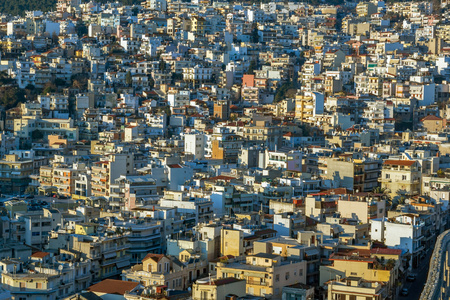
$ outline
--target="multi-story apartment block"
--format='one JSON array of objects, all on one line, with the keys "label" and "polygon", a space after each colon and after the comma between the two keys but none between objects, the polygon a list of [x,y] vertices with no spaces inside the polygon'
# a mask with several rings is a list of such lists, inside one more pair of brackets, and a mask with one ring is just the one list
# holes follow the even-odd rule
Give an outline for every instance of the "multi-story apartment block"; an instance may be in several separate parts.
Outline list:
[{"label": "multi-story apartment block", "polygon": [[246,282],[246,292],[251,295],[263,297],[269,296],[277,298],[281,296],[282,287],[299,282],[305,284],[307,270],[306,261],[298,261],[287,259],[283,259],[280,255],[261,253],[258,254],[246,256],[244,261],[232,263],[217,263],[217,278],[224,278],[233,277],[239,279],[244,279]]},{"label": "multi-story apartment block", "polygon": [[130,245],[129,245],[127,235],[120,235],[116,234],[102,237],[98,236],[80,235],[74,235],[70,236],[69,247],[68,251],[85,259],[89,259],[91,262],[91,268],[93,275],[93,282],[98,281],[113,276],[119,275],[122,271],[130,266],[130,256],[128,253]]},{"label": "multi-story apartment block", "polygon": [[406,251],[410,254],[409,264],[409,268],[416,267],[424,250],[422,229],[424,228],[425,224],[418,214],[403,214],[390,219],[384,218],[370,220],[371,228],[371,239],[373,240],[382,242],[388,246]]},{"label": "multi-story apartment block", "polygon": [[195,280],[202,277],[207,277],[208,266],[206,262],[202,261],[197,258],[190,262],[183,264],[175,257],[167,256],[163,254],[149,254],[142,260],[142,264],[137,265],[130,269],[123,272],[122,275],[123,280],[142,282],[147,286],[150,285],[166,285],[168,288],[184,290]]},{"label": "multi-story apartment block", "polygon": [[408,196],[413,196],[420,193],[421,169],[420,165],[417,161],[411,160],[387,160],[383,162],[383,166],[381,172],[381,176],[379,179],[382,188],[387,190],[392,197],[399,195]]},{"label": "multi-story apartment block", "polygon": [[115,181],[122,174],[131,175],[133,171],[133,161],[134,159],[132,154],[110,154],[105,160],[95,163],[91,168],[91,194],[94,196],[100,196],[108,198],[110,197],[111,190],[111,186]]},{"label": "multi-story apartment block", "polygon": [[3,193],[8,194],[23,194],[31,180],[30,176],[34,170],[33,164],[33,160],[23,159],[19,159],[18,155],[6,155],[4,159],[0,161],[0,185]]}]

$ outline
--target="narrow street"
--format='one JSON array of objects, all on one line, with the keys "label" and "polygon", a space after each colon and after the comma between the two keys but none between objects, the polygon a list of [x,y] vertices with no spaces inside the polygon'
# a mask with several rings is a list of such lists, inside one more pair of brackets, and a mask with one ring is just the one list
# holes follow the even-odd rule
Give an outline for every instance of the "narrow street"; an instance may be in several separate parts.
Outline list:
[{"label": "narrow street", "polygon": [[422,261],[420,266],[411,272],[416,275],[416,280],[413,282],[407,282],[405,279],[405,283],[402,288],[406,287],[409,291],[409,295],[405,297],[399,296],[399,299],[418,300],[425,284],[427,279],[430,259],[434,248],[430,248],[426,256]]}]

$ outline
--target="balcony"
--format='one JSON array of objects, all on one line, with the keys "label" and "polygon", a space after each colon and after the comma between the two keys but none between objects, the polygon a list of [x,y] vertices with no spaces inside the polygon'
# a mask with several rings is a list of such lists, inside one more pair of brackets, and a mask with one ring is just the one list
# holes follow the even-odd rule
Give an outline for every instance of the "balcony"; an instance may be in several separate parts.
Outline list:
[{"label": "balcony", "polygon": [[383,182],[387,183],[392,182],[392,179],[388,178],[378,178],[378,182],[382,182],[383,184]]},{"label": "balcony", "polygon": [[119,263],[125,262],[129,262],[131,258],[131,256],[130,255],[126,255],[115,259],[111,259],[105,260],[101,263],[101,266],[106,266]]},{"label": "balcony", "polygon": [[254,280],[247,280],[247,284],[250,285],[268,286],[268,283],[267,282],[263,282]]}]

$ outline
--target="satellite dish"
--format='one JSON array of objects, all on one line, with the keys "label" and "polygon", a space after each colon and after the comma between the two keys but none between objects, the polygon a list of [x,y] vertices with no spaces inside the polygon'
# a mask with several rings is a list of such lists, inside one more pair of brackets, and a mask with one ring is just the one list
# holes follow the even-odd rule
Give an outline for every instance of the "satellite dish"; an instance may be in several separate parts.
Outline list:
[{"label": "satellite dish", "polygon": [[80,258],[80,262],[83,262],[84,259],[82,258]]},{"label": "satellite dish", "polygon": [[59,271],[61,271],[65,268],[64,267],[63,265],[59,265],[58,268]]}]

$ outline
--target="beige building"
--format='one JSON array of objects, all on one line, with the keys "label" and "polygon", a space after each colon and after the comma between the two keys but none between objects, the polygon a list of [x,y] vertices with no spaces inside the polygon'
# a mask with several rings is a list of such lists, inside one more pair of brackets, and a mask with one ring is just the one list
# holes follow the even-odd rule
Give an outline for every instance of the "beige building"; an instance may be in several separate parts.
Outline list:
[{"label": "beige building", "polygon": [[38,300],[43,299],[54,300],[58,299],[58,293],[60,281],[60,276],[37,273],[36,274],[30,273],[22,273],[18,274],[10,273],[3,273],[1,278],[2,286],[11,293],[14,299]]},{"label": "beige building", "polygon": [[327,179],[339,180],[339,186],[358,192],[370,192],[379,185],[378,180],[381,168],[381,160],[373,160],[353,159],[351,155],[344,155],[338,158],[331,158],[327,159]]},{"label": "beige building", "polygon": [[441,118],[434,115],[429,115],[425,117],[424,117],[421,121],[423,128],[427,130],[427,132],[442,132],[443,129],[447,126],[446,121],[446,119]]},{"label": "beige building", "polygon": [[402,261],[401,256],[402,250],[397,249],[379,248],[374,248],[369,250],[365,249],[349,249],[348,251],[336,253],[330,256],[331,265],[322,265],[320,268],[320,286],[330,280],[338,278],[355,277],[359,277],[368,281],[384,282],[387,286],[387,288],[391,293],[398,282],[399,269]]},{"label": "beige building", "polygon": [[[162,254],[149,254],[142,260],[142,264],[135,265],[130,269],[123,271],[122,276],[123,280],[141,282],[144,286],[155,285],[166,285],[168,289],[184,290],[195,280],[199,278],[208,276],[208,265],[206,261],[197,258],[188,263],[183,263],[175,257]],[[182,252],[180,257],[184,255]]]},{"label": "beige building", "polygon": [[221,262],[217,264],[217,278],[224,278],[232,277],[246,280],[246,293],[250,295],[271,297],[275,299],[281,298],[282,288],[285,286],[297,283],[306,283],[306,278],[307,266],[306,261],[298,261],[287,259],[283,259],[278,255],[259,253],[260,254],[246,256],[245,262],[238,262],[227,264]]},{"label": "beige building", "polygon": [[104,160],[95,163],[91,168],[92,172],[91,177],[91,196],[99,196],[109,198],[111,193],[111,185],[114,184],[116,179],[120,177],[120,175],[128,175],[132,174],[134,165],[133,163],[134,159],[132,154],[111,154]]},{"label": "beige building", "polygon": [[367,223],[370,219],[381,218],[385,216],[386,212],[386,202],[383,198],[383,195],[371,195],[371,193],[360,193],[360,196],[352,196],[344,197],[338,200],[338,205],[337,210],[340,214],[341,218],[352,219],[361,221],[363,223]]},{"label": "beige building", "polygon": [[339,280],[335,280],[331,281],[328,285],[328,299],[353,299],[376,300],[383,300],[387,298],[387,292],[385,284],[383,282],[371,281],[366,281],[359,277],[349,277]]},{"label": "beige building", "polygon": [[122,271],[130,266],[130,255],[127,253],[129,249],[128,239],[126,235],[116,235],[105,237],[82,235],[76,235],[71,237],[69,245],[69,251],[73,251],[79,254],[84,259],[90,259],[92,262],[93,282],[113,276],[119,275]]},{"label": "beige building", "polygon": [[244,255],[244,237],[243,232],[239,230],[225,229],[221,229],[220,252],[221,256],[231,255],[236,257]]},{"label": "beige building", "polygon": [[30,175],[32,175],[34,168],[34,164],[33,160],[29,159],[22,159],[14,154],[9,155],[5,155],[4,159],[0,161],[0,186],[2,193],[7,194],[12,194],[14,193],[23,194],[31,181]]},{"label": "beige building", "polygon": [[383,164],[380,181],[382,189],[386,189],[389,194],[394,197],[399,195],[410,196],[416,195],[420,193],[421,169],[420,165],[417,161],[409,160],[386,160]]},{"label": "beige building", "polygon": [[193,284],[192,291],[192,298],[199,300],[219,300],[226,299],[227,296],[232,295],[236,296],[241,297],[246,295],[246,284],[245,280],[242,280],[230,277],[230,278],[217,279],[213,280],[205,279],[197,280],[197,282]]}]

